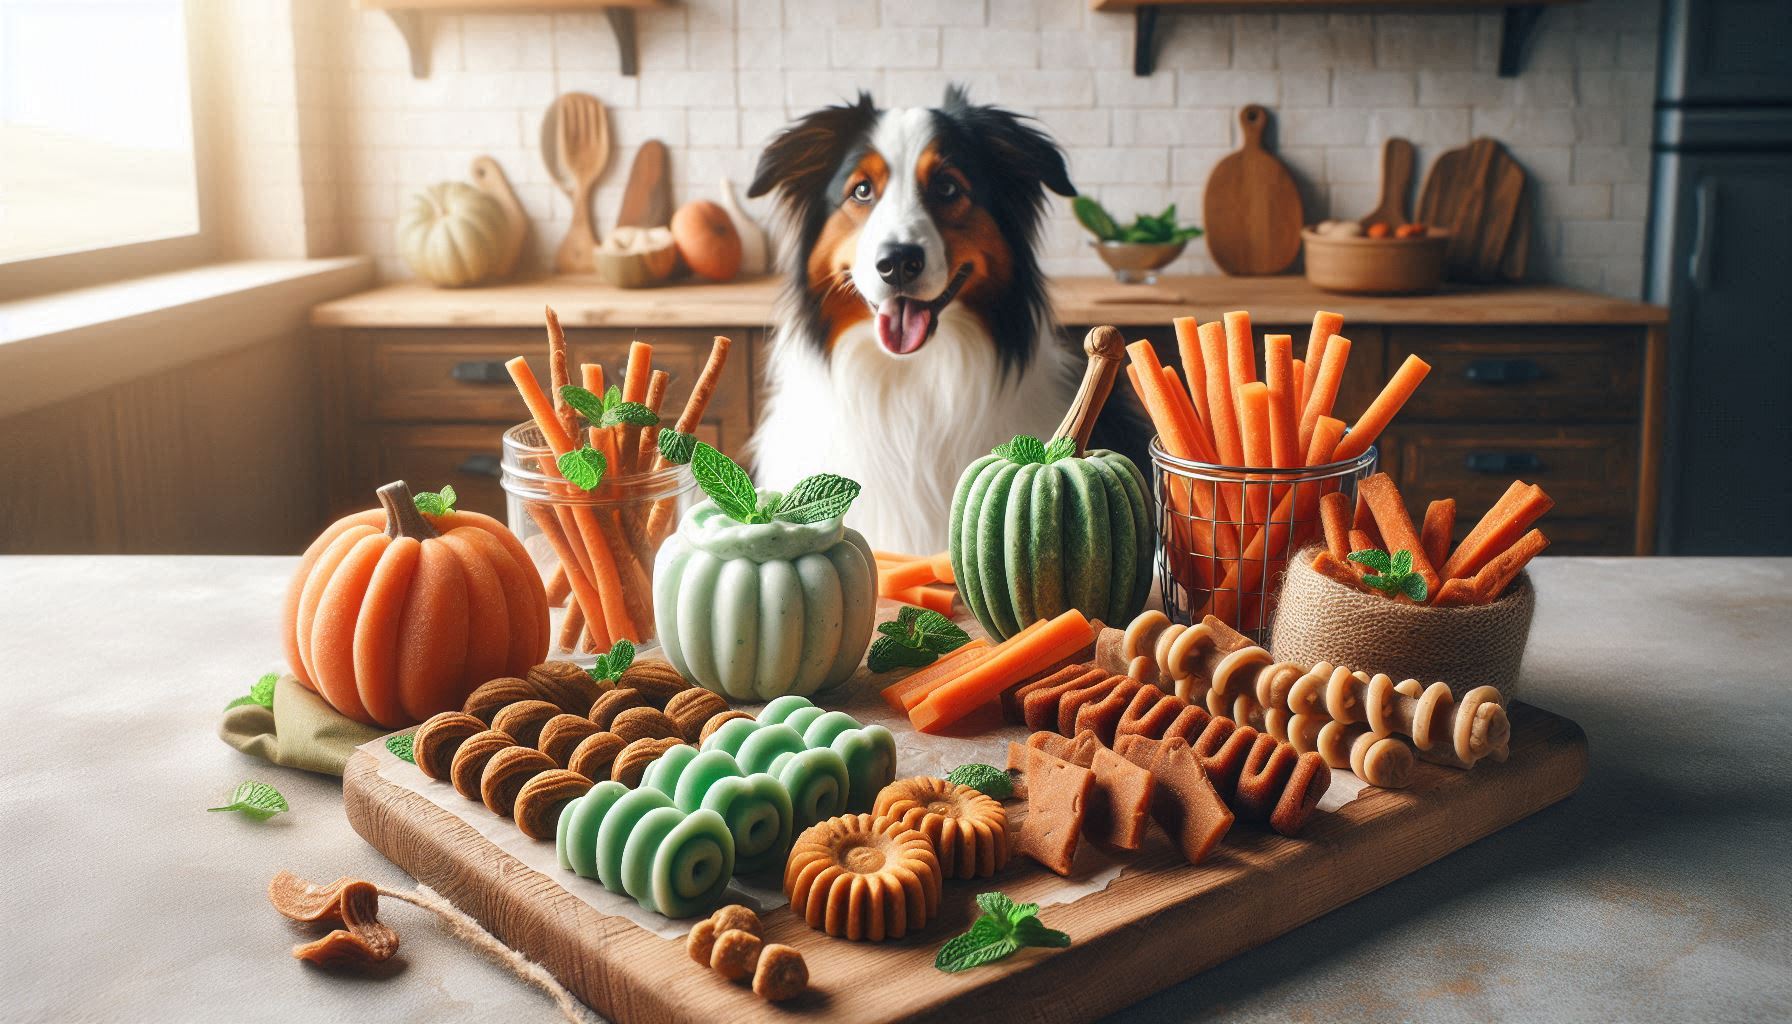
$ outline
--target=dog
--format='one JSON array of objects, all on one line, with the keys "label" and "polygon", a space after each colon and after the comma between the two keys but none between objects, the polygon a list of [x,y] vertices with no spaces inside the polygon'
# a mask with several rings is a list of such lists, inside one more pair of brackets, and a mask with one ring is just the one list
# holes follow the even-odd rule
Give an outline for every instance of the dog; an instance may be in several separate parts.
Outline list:
[{"label": "dog", "polygon": [[1079,360],[1054,324],[1034,248],[1048,192],[1075,196],[1063,154],[1053,140],[1024,117],[999,107],[975,105],[954,85],[938,108],[877,109],[870,94],[805,115],[774,137],[762,154],[748,196],[777,193],[782,258],[788,279],[765,370],[766,406],[750,446],[760,483],[780,490],[815,472],[841,473],[863,485],[850,521],[877,548],[924,554],[945,549],[954,487],[966,465],[1019,433],[1048,439],[1070,406]]}]

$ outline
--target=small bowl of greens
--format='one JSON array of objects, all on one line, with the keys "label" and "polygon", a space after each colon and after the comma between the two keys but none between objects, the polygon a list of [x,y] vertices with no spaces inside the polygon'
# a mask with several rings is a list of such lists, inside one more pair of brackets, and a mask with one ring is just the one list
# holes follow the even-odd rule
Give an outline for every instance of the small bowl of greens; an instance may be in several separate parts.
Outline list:
[{"label": "small bowl of greens", "polygon": [[1174,203],[1158,215],[1138,213],[1131,225],[1122,227],[1101,204],[1092,198],[1080,196],[1073,200],[1073,210],[1079,223],[1097,238],[1091,245],[1121,283],[1154,283],[1159,270],[1180,256],[1189,240],[1200,236],[1203,229],[1190,225],[1178,225]]}]

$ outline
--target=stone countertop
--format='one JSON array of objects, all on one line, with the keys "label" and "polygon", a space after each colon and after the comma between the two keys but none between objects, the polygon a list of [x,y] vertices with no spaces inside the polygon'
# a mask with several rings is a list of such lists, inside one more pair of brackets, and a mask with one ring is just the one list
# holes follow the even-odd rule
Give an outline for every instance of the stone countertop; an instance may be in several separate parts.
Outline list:
[{"label": "stone countertop", "polygon": [[[1591,767],[1578,795],[1277,940],[1119,1013],[1122,1021],[1455,1020],[1760,1020],[1792,1017],[1792,793],[1777,777],[1792,730],[1792,560],[1542,559],[1533,567],[1540,603],[1522,680],[1522,698],[1580,722],[1591,739]],[[260,674],[281,667],[274,621],[293,558],[143,557],[0,557],[0,737],[9,756],[0,788],[1,923],[9,952],[0,968],[0,1019],[307,1021],[557,1019],[550,1002],[446,935],[426,912],[388,902],[383,916],[403,934],[403,949],[380,979],[335,977],[291,960],[289,948],[312,931],[283,921],[265,903],[265,883],[281,867],[322,882],[346,873],[408,888],[409,880],[348,828],[336,780],[267,765],[228,749],[213,733],[222,707]],[[264,824],[205,811],[247,776],[275,783],[294,809]]]}]

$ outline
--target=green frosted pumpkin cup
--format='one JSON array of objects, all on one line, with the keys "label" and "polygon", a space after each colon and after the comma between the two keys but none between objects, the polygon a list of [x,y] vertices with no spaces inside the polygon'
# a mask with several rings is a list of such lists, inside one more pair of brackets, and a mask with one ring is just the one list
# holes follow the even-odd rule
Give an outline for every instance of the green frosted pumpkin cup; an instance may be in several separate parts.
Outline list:
[{"label": "green frosted pumpkin cup", "polygon": [[[844,682],[855,671],[869,643],[876,610],[876,575],[874,558],[866,540],[838,517],[802,524],[780,521],[744,525],[722,513],[712,500],[696,504],[656,554],[653,584],[655,616],[664,655],[687,679],[737,701],[766,701],[788,693],[808,695]],[[779,493],[760,490],[761,505],[777,503]]]}]

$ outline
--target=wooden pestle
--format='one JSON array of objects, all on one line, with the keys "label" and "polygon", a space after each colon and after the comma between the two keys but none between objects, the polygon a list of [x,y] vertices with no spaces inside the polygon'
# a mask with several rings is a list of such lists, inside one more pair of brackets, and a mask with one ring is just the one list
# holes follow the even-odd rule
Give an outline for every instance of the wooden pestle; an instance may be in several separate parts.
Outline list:
[{"label": "wooden pestle", "polygon": [[1385,674],[1372,675],[1323,662],[1309,667],[1273,660],[1268,652],[1211,615],[1193,626],[1174,625],[1161,611],[1147,611],[1122,630],[1105,630],[1097,642],[1097,662],[1104,668],[1170,689],[1190,702],[1204,702],[1212,712],[1244,721],[1260,721],[1271,734],[1289,727],[1281,714],[1320,716],[1347,724],[1363,723],[1376,736],[1405,735],[1430,760],[1467,767],[1487,756],[1503,762],[1507,754],[1511,728],[1497,691],[1491,687],[1475,688],[1458,705],[1445,682],[1423,686],[1413,679],[1397,685]]}]

